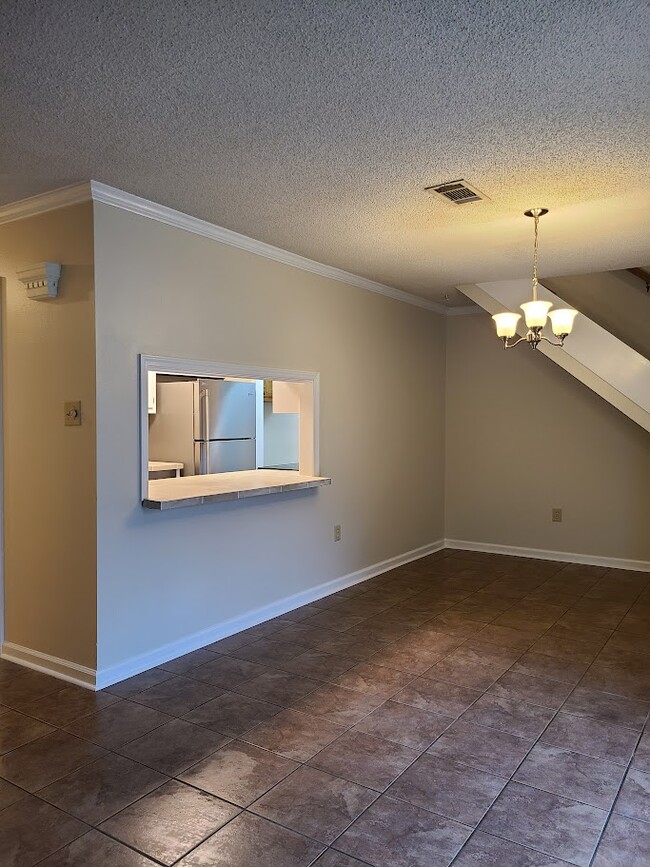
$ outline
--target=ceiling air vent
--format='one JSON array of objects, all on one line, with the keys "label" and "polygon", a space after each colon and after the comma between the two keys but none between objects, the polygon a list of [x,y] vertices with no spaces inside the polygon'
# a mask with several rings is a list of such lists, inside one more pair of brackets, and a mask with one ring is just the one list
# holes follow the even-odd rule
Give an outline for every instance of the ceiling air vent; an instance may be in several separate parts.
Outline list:
[{"label": "ceiling air vent", "polygon": [[485,200],[489,200],[485,194],[479,192],[476,188],[471,186],[467,181],[462,179],[426,187],[424,191],[440,196],[446,200],[458,205]]}]

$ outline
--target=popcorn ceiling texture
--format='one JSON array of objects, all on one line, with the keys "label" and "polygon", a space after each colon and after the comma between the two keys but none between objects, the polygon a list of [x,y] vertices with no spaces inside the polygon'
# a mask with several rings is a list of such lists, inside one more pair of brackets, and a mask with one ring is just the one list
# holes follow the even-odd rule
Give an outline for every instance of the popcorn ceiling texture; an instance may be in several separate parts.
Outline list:
[{"label": "popcorn ceiling texture", "polygon": [[[538,204],[552,209],[542,225],[540,272],[556,275],[634,266],[650,260],[645,226],[648,222],[648,94],[650,86],[645,39],[649,21],[646,0],[310,0],[139,0],[56,0],[4,0],[0,4],[0,72],[3,80],[0,203],[92,178],[306,256],[436,300],[458,283],[527,276],[533,228],[521,212]],[[424,185],[464,177],[493,200],[457,207],[423,193]]]}]

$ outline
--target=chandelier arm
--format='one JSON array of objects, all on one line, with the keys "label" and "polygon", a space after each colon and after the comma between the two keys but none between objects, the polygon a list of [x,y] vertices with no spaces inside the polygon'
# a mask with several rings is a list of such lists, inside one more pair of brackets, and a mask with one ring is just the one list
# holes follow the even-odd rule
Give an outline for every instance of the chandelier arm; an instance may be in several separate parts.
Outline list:
[{"label": "chandelier arm", "polygon": [[509,338],[507,337],[502,338],[503,340],[504,349],[513,348],[523,341],[527,340],[527,336],[523,336],[518,338],[513,344],[508,342]]},{"label": "chandelier arm", "polygon": [[553,346],[559,347],[563,347],[564,343],[564,339],[562,338],[561,337],[559,342],[555,342],[550,339],[544,335],[542,333],[539,337],[540,342],[542,340],[548,342]]}]

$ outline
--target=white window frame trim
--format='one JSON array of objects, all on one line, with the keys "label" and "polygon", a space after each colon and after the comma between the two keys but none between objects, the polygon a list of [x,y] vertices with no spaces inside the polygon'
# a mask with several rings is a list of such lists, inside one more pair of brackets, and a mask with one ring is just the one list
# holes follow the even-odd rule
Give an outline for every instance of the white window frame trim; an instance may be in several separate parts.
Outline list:
[{"label": "white window frame trim", "polygon": [[312,396],[312,414],[310,429],[312,436],[312,448],[307,450],[310,461],[313,454],[313,465],[304,467],[305,458],[302,444],[300,458],[300,472],[309,475],[318,476],[320,468],[319,457],[319,407],[320,373],[312,371],[302,371],[225,362],[219,362],[139,354],[139,410],[140,432],[140,501],[148,497],[148,447],[149,433],[148,388],[149,373],[181,375],[196,377],[236,377],[244,379],[269,380],[306,383],[311,386]]}]

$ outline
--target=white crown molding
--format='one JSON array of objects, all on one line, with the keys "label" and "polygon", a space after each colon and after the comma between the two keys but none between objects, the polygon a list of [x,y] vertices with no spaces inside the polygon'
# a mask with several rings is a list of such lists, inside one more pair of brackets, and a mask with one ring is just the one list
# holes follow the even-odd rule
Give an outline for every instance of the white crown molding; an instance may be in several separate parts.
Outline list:
[{"label": "white crown molding", "polygon": [[441,314],[447,310],[443,305],[351,273],[335,267],[318,262],[178,211],[111,187],[96,181],[91,181],[92,199],[113,206],[210,239],[328,278],[342,282]]},{"label": "white crown molding", "polygon": [[85,182],[42,194],[0,207],[0,224],[27,218],[38,214],[90,200],[109,205],[229,245],[320,276],[332,279],[443,315],[448,314],[451,309],[439,303],[304,257],[162,205],[96,181]]},{"label": "white crown molding", "polygon": [[0,224],[9,223],[41,214],[64,207],[90,201],[92,197],[91,190],[91,183],[83,182],[33,196],[11,203],[0,206]]},{"label": "white crown molding", "polygon": [[455,307],[446,308],[446,315],[450,316],[473,315],[484,314],[485,312],[483,308],[473,303],[472,304]]}]

